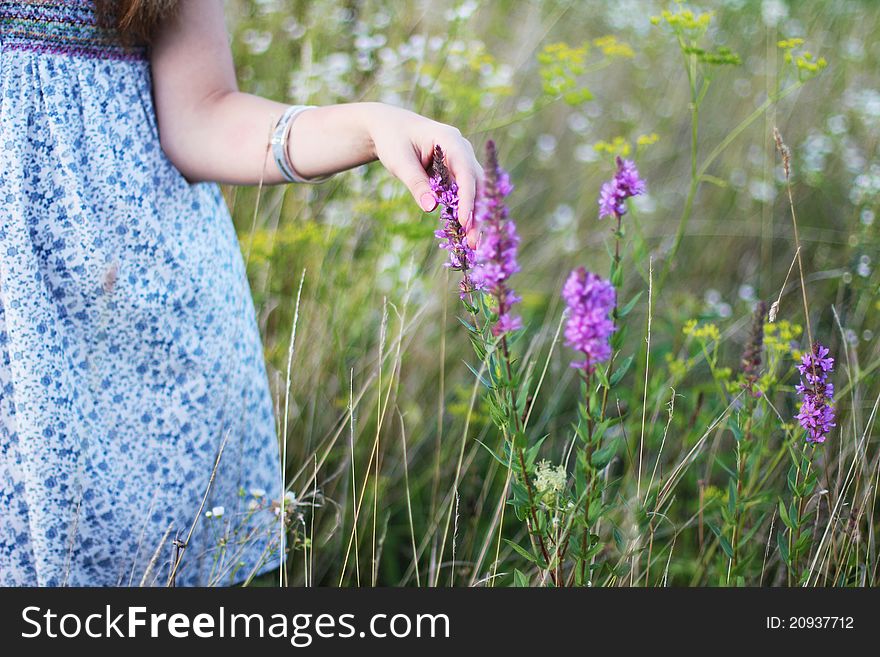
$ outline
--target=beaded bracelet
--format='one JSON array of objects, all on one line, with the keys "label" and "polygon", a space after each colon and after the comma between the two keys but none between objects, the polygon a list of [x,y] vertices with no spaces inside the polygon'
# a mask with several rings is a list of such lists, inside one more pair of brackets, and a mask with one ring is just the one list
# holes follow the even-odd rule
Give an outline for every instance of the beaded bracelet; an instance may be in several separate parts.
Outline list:
[{"label": "beaded bracelet", "polygon": [[285,180],[289,182],[304,183],[320,183],[330,178],[333,174],[309,178],[303,178],[296,173],[289,159],[288,145],[289,135],[295,118],[304,111],[315,108],[311,105],[293,105],[288,108],[279,119],[275,127],[270,141],[275,162]]}]

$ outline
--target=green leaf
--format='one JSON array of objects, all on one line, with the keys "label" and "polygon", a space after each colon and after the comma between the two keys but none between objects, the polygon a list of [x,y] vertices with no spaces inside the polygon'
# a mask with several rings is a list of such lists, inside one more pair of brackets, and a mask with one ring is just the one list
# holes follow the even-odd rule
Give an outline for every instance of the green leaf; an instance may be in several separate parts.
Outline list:
[{"label": "green leaf", "polygon": [[511,489],[514,505],[529,505],[529,499],[528,492],[524,486],[517,481],[511,481]]},{"label": "green leaf", "polygon": [[790,565],[790,556],[788,548],[787,540],[785,536],[783,531],[779,530],[777,533],[777,544],[779,549],[780,555],[782,559],[785,564]]},{"label": "green leaf", "polygon": [[731,477],[736,477],[736,471],[727,465],[722,458],[716,457],[715,461],[715,465],[719,467]]},{"label": "green leaf", "polygon": [[634,359],[634,355],[630,355],[621,362],[613,373],[610,379],[610,386],[613,387],[624,377],[632,364]]},{"label": "green leaf", "polygon": [[599,519],[606,509],[605,505],[603,505],[599,499],[595,499],[591,504],[588,512],[587,521],[590,526],[594,526],[597,520]]},{"label": "green leaf", "polygon": [[797,480],[797,473],[798,471],[796,466],[792,465],[788,472],[787,478],[788,486],[791,492],[796,493],[797,491],[796,478]]},{"label": "green leaf", "polygon": [[804,532],[798,539],[795,544],[795,549],[797,554],[802,554],[812,541],[812,535],[808,532]]},{"label": "green leaf", "polygon": [[616,455],[619,441],[615,438],[614,438],[606,442],[606,444],[592,454],[590,460],[593,467],[600,470],[606,466]]},{"label": "green leaf", "polygon": [[612,534],[617,548],[620,553],[623,553],[625,548],[625,540],[622,534],[618,528],[615,525],[612,529]]},{"label": "green leaf", "polygon": [[612,347],[615,351],[619,351],[625,343],[626,339],[627,331],[628,327],[625,324],[612,334],[610,339],[610,343]]},{"label": "green leaf", "polygon": [[607,376],[606,371],[601,367],[595,367],[594,374],[602,386],[609,388],[610,386]]},{"label": "green leaf", "polygon": [[585,494],[586,486],[586,480],[585,469],[583,466],[583,452],[580,452],[578,459],[578,467],[576,467],[574,471],[575,491],[575,496],[578,500]]},{"label": "green leaf", "polygon": [[723,535],[718,527],[711,523],[707,523],[712,532],[715,534],[719,541],[719,543],[722,549],[729,558],[733,558],[733,550],[731,545],[727,538]]},{"label": "green leaf", "polygon": [[478,370],[477,370],[465,361],[463,361],[468,368],[474,375],[480,383],[486,387],[491,389],[491,386],[487,380],[480,374]]},{"label": "green leaf", "polygon": [[531,469],[535,462],[540,449],[545,440],[550,436],[546,434],[533,445],[526,450],[525,457],[526,464],[528,469]]},{"label": "green leaf", "polygon": [[531,379],[527,378],[524,383],[520,384],[516,402],[516,410],[520,416],[524,415],[528,399],[530,388]]},{"label": "green leaf", "polygon": [[614,267],[610,278],[612,285],[616,288],[620,288],[623,278],[623,269],[620,267]]},{"label": "green leaf", "polygon": [[729,422],[728,426],[734,435],[736,441],[739,442],[743,439],[743,431],[737,422]]},{"label": "green leaf", "polygon": [[730,478],[728,488],[728,511],[731,517],[735,516],[735,511],[737,503],[737,488],[735,480],[732,478]]},{"label": "green leaf", "polygon": [[[497,352],[493,352],[489,357],[488,365],[485,371],[488,375],[490,384],[488,387],[495,389],[499,388],[499,384],[498,369],[499,371],[498,363]],[[475,370],[471,369],[472,373]]]},{"label": "green leaf", "polygon": [[606,431],[612,424],[612,419],[606,419],[597,424],[593,427],[592,438],[593,443],[599,443],[604,435]]},{"label": "green leaf", "polygon": [[506,468],[508,467],[509,463],[500,456],[494,450],[484,443],[477,439],[476,441],[482,446],[491,454],[493,458]]},{"label": "green leaf", "polygon": [[516,543],[508,539],[504,539],[505,543],[521,556],[531,562],[543,569],[547,569],[547,564],[545,564],[543,560],[534,555]]},{"label": "green leaf", "polygon": [[530,585],[528,577],[518,569],[514,569],[514,586],[517,587],[528,588]]},{"label": "green leaf", "polygon": [[[604,544],[598,541],[599,537],[595,534],[590,535],[591,544],[584,557],[588,560],[595,556],[604,548]],[[595,563],[590,567],[593,569],[601,567],[601,563]]]},{"label": "green leaf", "polygon": [[814,491],[817,485],[818,481],[815,477],[811,475],[808,480],[804,482],[802,496],[805,497],[810,497]]},{"label": "green leaf", "polygon": [[622,308],[618,310],[617,315],[619,318],[623,318],[627,316],[633,309],[639,300],[642,294],[642,291],[640,291]]},{"label": "green leaf", "polygon": [[796,525],[792,522],[785,504],[781,498],[778,504],[780,517],[785,526],[791,529],[795,529]]},{"label": "green leaf", "polygon": [[580,420],[577,425],[573,425],[576,434],[584,443],[588,443],[588,422],[585,420]]},{"label": "green leaf", "polygon": [[655,511],[657,502],[658,490],[654,489],[647,494],[646,499],[644,505],[644,509],[647,510]]}]

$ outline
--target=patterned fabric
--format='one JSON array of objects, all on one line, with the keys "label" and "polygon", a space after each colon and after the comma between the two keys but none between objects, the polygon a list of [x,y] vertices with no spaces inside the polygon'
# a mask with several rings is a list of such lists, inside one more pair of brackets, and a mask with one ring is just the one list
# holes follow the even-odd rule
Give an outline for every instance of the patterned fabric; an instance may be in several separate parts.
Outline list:
[{"label": "patterned fabric", "polygon": [[97,25],[92,2],[88,0],[44,0],[31,2],[0,2],[0,31],[3,35],[5,49],[27,50],[40,52],[73,54],[77,55],[118,59],[143,59],[146,55],[146,49],[139,45],[123,46],[114,32]]},{"label": "patterned fabric", "polygon": [[[165,584],[176,550],[175,539],[184,542],[196,517],[195,533],[184,550],[177,581],[181,585],[230,584],[278,565],[279,527],[272,500],[280,495],[280,468],[271,401],[253,305],[234,228],[217,185],[189,184],[162,153],[152,101],[149,61],[119,59],[112,49],[72,55],[67,27],[57,39],[56,25],[93,24],[94,15],[85,2],[0,2],[0,15],[33,15],[34,42],[47,48],[22,48],[21,32],[0,28],[0,585],[74,585]],[[211,486],[212,470],[222,446],[222,454]]]}]

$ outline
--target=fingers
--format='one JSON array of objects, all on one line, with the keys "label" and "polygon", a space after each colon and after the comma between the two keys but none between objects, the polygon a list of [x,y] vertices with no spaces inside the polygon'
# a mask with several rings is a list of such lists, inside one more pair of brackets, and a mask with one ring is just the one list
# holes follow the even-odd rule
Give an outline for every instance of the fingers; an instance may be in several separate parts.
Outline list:
[{"label": "fingers", "polygon": [[411,158],[406,161],[401,163],[395,168],[394,173],[407,187],[418,205],[424,212],[431,212],[437,207],[437,200],[431,189],[426,171],[423,167],[418,158]]},{"label": "fingers", "polygon": [[468,243],[471,248],[476,248],[478,235],[478,231],[474,217],[475,202],[483,180],[483,171],[475,157],[469,143],[460,137],[458,144],[447,152],[448,166],[454,177],[458,186],[459,196],[459,222],[466,231]]},{"label": "fingers", "polygon": [[389,170],[406,185],[415,201],[424,212],[432,212],[437,206],[437,200],[429,184],[427,170],[436,144],[443,148],[447,166],[458,187],[458,220],[465,231],[470,248],[476,248],[478,239],[478,231],[474,217],[475,203],[483,183],[483,170],[476,158],[471,144],[453,127],[440,125],[430,122],[433,128],[430,132],[426,131],[421,135],[424,141],[414,140],[413,144],[420,143],[422,147],[416,147],[402,157],[397,153],[393,163],[382,157],[380,152],[380,158]]}]

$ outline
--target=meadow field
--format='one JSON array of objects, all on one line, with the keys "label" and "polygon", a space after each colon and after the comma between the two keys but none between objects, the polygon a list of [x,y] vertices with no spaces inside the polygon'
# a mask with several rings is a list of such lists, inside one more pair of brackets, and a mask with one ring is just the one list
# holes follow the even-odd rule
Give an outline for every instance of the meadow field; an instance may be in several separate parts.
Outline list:
[{"label": "meadow field", "polygon": [[[280,100],[318,105],[370,99],[407,107],[460,128],[483,161],[490,139],[514,189],[502,201],[519,231],[518,270],[504,283],[517,292],[522,327],[498,332],[498,294],[474,292],[459,299],[460,271],[443,266],[449,253],[437,247],[442,212],[420,213],[404,186],[376,164],[338,175],[324,185],[223,189],[234,216],[257,308],[284,456],[289,553],[284,568],[250,583],[254,584],[357,586],[871,586],[878,583],[880,346],[880,156],[880,6],[870,0],[704,0],[692,4],[646,0],[412,0],[237,0],[227,3],[240,87]],[[579,309],[563,287],[580,266],[611,291],[610,358],[578,348],[568,329]],[[599,219],[601,186],[619,178],[617,157],[633,162],[646,186],[609,216]]]}]

